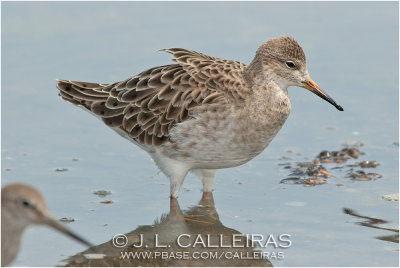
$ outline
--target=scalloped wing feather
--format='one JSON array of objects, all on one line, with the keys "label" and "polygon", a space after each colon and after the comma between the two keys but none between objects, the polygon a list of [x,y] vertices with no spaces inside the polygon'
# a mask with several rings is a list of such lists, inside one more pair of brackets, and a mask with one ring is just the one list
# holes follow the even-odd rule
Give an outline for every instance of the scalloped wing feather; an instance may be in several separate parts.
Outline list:
[{"label": "scalloped wing feather", "polygon": [[173,61],[179,63],[188,74],[196,81],[204,84],[207,88],[215,90],[219,92],[223,92],[226,97],[231,101],[242,100],[247,92],[248,88],[243,78],[243,72],[247,65],[237,61],[220,59],[220,58],[209,56],[201,53],[180,48],[161,49],[173,55]]},{"label": "scalloped wing feather", "polygon": [[228,61],[184,49],[172,48],[163,50],[173,54],[173,59],[177,64],[154,67],[123,81],[110,84],[100,84],[62,80],[58,80],[57,86],[62,98],[76,105],[82,105],[104,121],[108,126],[120,129],[141,145],[159,146],[169,140],[169,133],[172,127],[181,122],[191,119],[194,109],[214,103],[224,104],[242,99],[242,91],[247,89],[241,75],[246,65],[235,61]]}]

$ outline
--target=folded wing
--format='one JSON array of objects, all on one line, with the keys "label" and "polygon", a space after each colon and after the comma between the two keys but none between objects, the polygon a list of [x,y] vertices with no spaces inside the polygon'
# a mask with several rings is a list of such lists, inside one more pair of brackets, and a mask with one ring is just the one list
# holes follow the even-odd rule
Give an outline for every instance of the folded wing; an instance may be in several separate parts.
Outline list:
[{"label": "folded wing", "polygon": [[62,80],[58,80],[57,86],[62,98],[76,105],[81,105],[103,120],[107,125],[113,128],[117,128],[139,143],[145,145],[159,146],[169,140],[169,132],[174,125],[192,118],[196,108],[200,108],[215,103],[224,103],[237,101],[242,99],[238,89],[245,86],[242,77],[242,72],[246,65],[233,61],[228,61],[212,57],[196,52],[178,48],[172,48],[163,50],[173,54],[173,59],[177,64],[155,67],[123,81],[110,84],[100,84]]}]

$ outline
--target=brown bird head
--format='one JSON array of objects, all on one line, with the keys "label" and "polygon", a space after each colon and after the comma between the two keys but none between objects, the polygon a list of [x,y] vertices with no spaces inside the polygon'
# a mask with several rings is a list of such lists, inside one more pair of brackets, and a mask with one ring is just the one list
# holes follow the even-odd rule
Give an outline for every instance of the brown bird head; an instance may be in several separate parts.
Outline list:
[{"label": "brown bird head", "polygon": [[284,36],[277,38],[271,39],[262,44],[257,50],[255,58],[248,68],[248,72],[252,73],[252,79],[256,78],[257,74],[261,76],[261,80],[266,77],[271,78],[276,82],[281,89],[286,90],[290,86],[296,86],[305,88],[327,101],[337,108],[338,110],[343,111],[343,108],[339,105],[314,82],[310,77],[307,69],[305,53],[296,40],[288,36]]}]

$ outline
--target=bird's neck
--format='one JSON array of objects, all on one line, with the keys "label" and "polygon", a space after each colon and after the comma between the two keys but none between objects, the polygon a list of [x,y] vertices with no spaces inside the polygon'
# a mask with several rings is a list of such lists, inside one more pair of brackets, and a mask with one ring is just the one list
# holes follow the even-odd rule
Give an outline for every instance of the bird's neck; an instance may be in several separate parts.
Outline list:
[{"label": "bird's neck", "polygon": [[27,225],[22,225],[11,222],[5,216],[2,210],[1,233],[1,262],[2,266],[6,266],[13,261],[18,253],[20,246],[22,234]]},{"label": "bird's neck", "polygon": [[261,60],[259,57],[255,57],[251,63],[246,67],[243,73],[243,78],[249,87],[253,89],[262,88],[269,87],[267,88],[279,89],[288,96],[288,90],[287,90],[290,85],[287,81],[279,76],[274,72],[273,68],[271,68],[264,70],[265,66],[263,65]]},{"label": "bird's neck", "polygon": [[262,67],[263,69],[262,62],[259,57],[255,57],[252,62],[248,65],[246,67],[243,72],[243,78],[247,85],[251,88],[254,86],[255,79],[257,78],[257,74],[263,73],[262,72]]},{"label": "bird's neck", "polygon": [[[288,86],[275,77],[274,73],[268,71],[263,73],[263,75],[259,75],[253,79],[253,84],[251,88],[251,93],[245,105],[250,112],[250,114],[257,114],[258,118],[257,122],[261,125],[265,125],[269,126],[272,122],[277,125],[282,126],[289,115],[291,110],[291,102],[287,90]],[[275,127],[278,129],[281,127]]]}]

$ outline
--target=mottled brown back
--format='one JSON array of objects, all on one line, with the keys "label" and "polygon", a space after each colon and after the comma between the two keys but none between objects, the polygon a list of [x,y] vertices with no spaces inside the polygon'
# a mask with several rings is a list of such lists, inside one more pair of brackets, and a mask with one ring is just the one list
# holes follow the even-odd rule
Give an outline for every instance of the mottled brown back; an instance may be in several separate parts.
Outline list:
[{"label": "mottled brown back", "polygon": [[169,132],[173,126],[191,118],[196,107],[203,106],[214,103],[225,103],[243,99],[241,88],[246,88],[242,75],[245,65],[235,61],[230,61],[212,57],[196,52],[178,48],[173,48],[163,50],[173,54],[173,59],[177,64],[155,67],[123,81],[110,84],[104,84],[59,80],[57,86],[63,99],[75,104],[83,106],[101,118],[108,126],[121,129],[140,144],[159,146],[169,139]]}]

